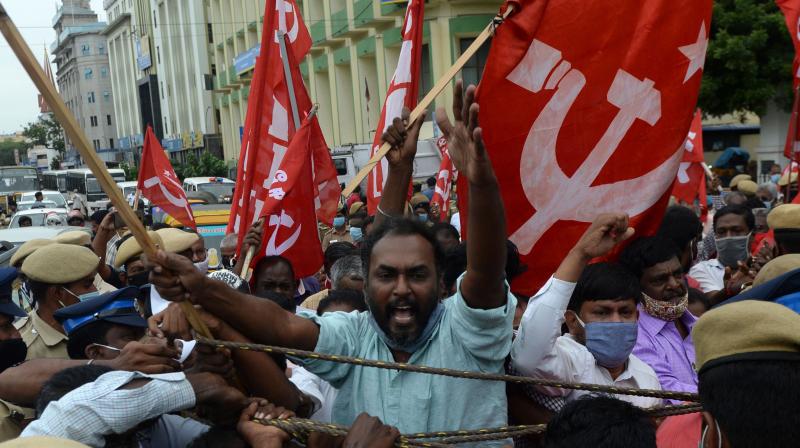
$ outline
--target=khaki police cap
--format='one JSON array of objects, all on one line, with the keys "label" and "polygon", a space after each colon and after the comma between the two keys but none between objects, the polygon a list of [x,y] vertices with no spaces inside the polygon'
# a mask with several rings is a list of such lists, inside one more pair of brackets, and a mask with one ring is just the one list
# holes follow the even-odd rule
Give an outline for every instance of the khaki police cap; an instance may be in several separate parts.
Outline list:
[{"label": "khaki police cap", "polygon": [[349,212],[349,216],[351,216],[355,214],[363,208],[364,204],[361,202],[354,202],[350,207]]},{"label": "khaki police cap", "polygon": [[797,172],[792,172],[790,176],[789,173],[782,175],[778,182],[778,186],[784,187],[790,183],[794,184],[797,182],[798,174]]},{"label": "khaki police cap", "polygon": [[800,315],[779,304],[764,301],[746,300],[721,306],[707,312],[697,321],[692,332],[696,356],[696,365],[700,373],[716,366],[730,362],[750,360],[754,361],[765,360],[800,360]]},{"label": "khaki police cap", "polygon": [[59,243],[55,243],[42,247],[26,258],[22,265],[22,272],[30,279],[48,284],[67,284],[87,277],[96,272],[98,268],[99,258],[87,247]]},{"label": "khaki police cap", "polygon": [[[130,237],[123,242],[118,249],[114,259],[114,264],[115,268],[119,268],[130,260],[142,254],[143,251],[137,240],[134,237]],[[159,234],[155,231],[148,231],[148,234],[158,248],[163,248],[163,241]]]},{"label": "khaki police cap", "polygon": [[45,436],[33,436],[31,437],[22,437],[6,441],[7,442],[0,443],[0,448],[40,448],[44,447],[53,448],[88,448],[88,446],[72,440]]},{"label": "khaki police cap", "polygon": [[794,270],[800,268],[800,254],[788,254],[776,258],[770,261],[760,269],[753,282],[753,287],[766,283],[786,273]]},{"label": "khaki police cap", "polygon": [[758,189],[758,185],[751,180],[741,180],[737,185],[737,190],[742,193],[748,196],[753,196],[757,193]]},{"label": "khaki police cap", "polygon": [[162,247],[165,252],[178,253],[190,249],[193,244],[199,240],[199,235],[176,228],[164,228],[156,231],[163,243]]},{"label": "khaki police cap", "polygon": [[11,266],[19,268],[24,260],[35,251],[41,247],[55,243],[53,240],[45,239],[31,239],[18,248],[11,258],[10,263]]},{"label": "khaki police cap", "polygon": [[738,188],[738,185],[741,181],[746,180],[751,180],[752,182],[752,178],[750,175],[746,174],[740,174],[738,175],[733,177],[730,182],[729,186],[731,189]]},{"label": "khaki police cap", "polygon": [[71,231],[62,233],[56,236],[54,239],[55,242],[65,244],[81,245],[82,246],[91,244],[91,237],[89,233],[84,231],[76,230],[78,231]]},{"label": "khaki police cap", "polygon": [[800,229],[800,204],[785,204],[777,207],[770,211],[767,218],[767,223],[770,229],[774,230],[781,229]]}]

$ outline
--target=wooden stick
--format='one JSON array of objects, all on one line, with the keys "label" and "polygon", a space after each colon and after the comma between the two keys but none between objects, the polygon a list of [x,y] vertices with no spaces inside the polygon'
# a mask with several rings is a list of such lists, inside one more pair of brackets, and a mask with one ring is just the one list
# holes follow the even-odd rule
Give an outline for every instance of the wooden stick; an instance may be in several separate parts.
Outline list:
[{"label": "wooden stick", "polygon": [[[409,123],[415,122],[432,103],[436,98],[447,86],[468,61],[494,33],[496,25],[495,18],[482,32],[449,69],[437,82],[424,98],[422,99],[410,114]],[[371,159],[362,168],[341,193],[344,197],[348,197],[363,180],[386,155],[390,149],[389,143],[384,143]],[[513,11],[513,5],[510,3],[502,17],[504,21]],[[376,130],[377,133],[382,133],[384,130]],[[388,121],[395,117],[386,117]]]},{"label": "wooden stick", "polygon": [[139,202],[141,193],[141,190],[137,188],[135,191],[133,209],[134,211],[138,211]]},{"label": "wooden stick", "polygon": [[[104,163],[92,148],[85,134],[53,85],[47,78],[43,70],[1,3],[0,4],[0,31],[8,42],[18,59],[45,100],[68,137],[73,143],[120,215],[128,228],[147,256],[154,258],[157,250],[155,243],[150,239],[143,224],[139,220],[110,175]],[[211,337],[210,331],[189,302],[183,301],[180,305],[193,329],[205,337]]]}]

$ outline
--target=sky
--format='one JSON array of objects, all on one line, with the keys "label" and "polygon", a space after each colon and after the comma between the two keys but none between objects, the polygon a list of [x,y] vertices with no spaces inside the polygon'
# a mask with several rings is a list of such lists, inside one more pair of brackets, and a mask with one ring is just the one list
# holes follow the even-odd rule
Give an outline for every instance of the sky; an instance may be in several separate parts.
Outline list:
[{"label": "sky", "polygon": [[[0,34],[0,135],[19,131],[28,123],[36,120],[39,114],[38,103],[38,91],[22,67],[5,39]],[[44,47],[50,52],[50,46],[55,39],[55,32],[52,27],[52,20],[56,10],[56,2],[52,0],[0,0],[40,63],[43,59]],[[106,15],[102,7],[103,0],[91,0],[91,5],[101,22],[106,20]],[[55,77],[56,68],[53,64],[52,69]]]}]

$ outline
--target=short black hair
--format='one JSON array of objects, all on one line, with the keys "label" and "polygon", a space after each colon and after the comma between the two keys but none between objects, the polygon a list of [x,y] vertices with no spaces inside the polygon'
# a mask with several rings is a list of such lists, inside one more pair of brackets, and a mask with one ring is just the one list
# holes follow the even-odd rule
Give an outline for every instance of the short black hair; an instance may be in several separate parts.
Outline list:
[{"label": "short black hair", "polygon": [[445,257],[443,249],[441,248],[433,234],[425,224],[419,221],[406,218],[392,218],[386,220],[363,241],[361,247],[361,252],[362,262],[367,281],[369,277],[371,258],[374,247],[379,241],[385,237],[394,236],[407,236],[416,235],[421,237],[431,244],[434,254],[434,259],[437,277],[443,274],[445,263]]},{"label": "short black hair", "polygon": [[506,240],[507,255],[505,268],[506,276],[506,280],[509,284],[520,275],[527,271],[527,265],[522,264],[518,248],[511,240]]},{"label": "short black hair", "polygon": [[800,254],[800,230],[792,229],[774,229],[774,236],[776,244],[781,255],[792,254]]},{"label": "short black hair", "polygon": [[448,291],[452,290],[452,289],[460,275],[465,272],[467,265],[467,254],[466,243],[460,243],[459,245],[446,252],[445,259],[445,265],[443,275],[443,279],[445,290]]},{"label": "short black hair", "polygon": [[36,415],[38,419],[51,402],[60,400],[63,396],[83,385],[93,382],[98,378],[104,374],[113,371],[109,367],[93,364],[95,365],[85,365],[67,368],[53,375],[43,386],[36,403]]},{"label": "short black hair", "polygon": [[43,195],[42,191],[37,191],[36,193],[35,191],[35,196],[43,196]]},{"label": "short black hair", "polygon": [[750,209],[743,205],[728,205],[723,207],[715,213],[713,220],[713,227],[716,232],[717,223],[720,218],[727,215],[732,214],[743,216],[750,231],[755,228],[755,217]]},{"label": "short black hair", "polygon": [[455,227],[448,223],[444,222],[438,222],[431,227],[431,230],[434,235],[438,235],[441,231],[447,233],[451,236],[457,240],[460,240],[460,235],[458,231]]},{"label": "short black hair", "polygon": [[354,244],[344,241],[339,241],[330,244],[324,253],[324,270],[326,274],[330,274],[330,270],[333,264],[341,258],[350,255],[359,254],[358,250]]},{"label": "short black hair", "polygon": [[87,359],[85,352],[85,348],[92,344],[100,344],[107,345],[106,335],[112,328],[119,324],[101,320],[96,320],[74,330],[69,336],[67,343],[67,351],[70,359]]},{"label": "short black hair", "polygon": [[679,251],[672,241],[662,237],[657,236],[653,237],[646,237],[640,238],[634,241],[627,247],[622,252],[619,259],[619,263],[629,270],[637,279],[641,279],[645,269],[655,266],[657,264],[668,261],[672,258],[678,258]]},{"label": "short black hair", "polygon": [[639,280],[630,271],[618,264],[602,262],[588,265],[581,274],[568,304],[568,309],[578,313],[583,303],[588,301],[611,300],[617,301],[633,299],[638,304],[641,299],[641,288]]},{"label": "short black hair", "polygon": [[288,259],[282,256],[278,255],[274,255],[270,256],[267,256],[259,260],[254,269],[254,273],[260,272],[260,269],[270,266],[282,263],[286,265],[289,269],[291,273],[292,279],[296,278],[294,268],[292,262]]},{"label": "short black hair", "polygon": [[359,312],[364,312],[368,310],[367,304],[363,292],[354,290],[345,289],[343,290],[330,290],[327,296],[320,301],[317,307],[317,314],[321,316],[329,307],[335,304],[339,304],[348,306]]},{"label": "short black hair", "polygon": [[601,448],[652,448],[656,446],[656,427],[645,411],[625,401],[605,396],[585,396],[568,403],[549,421],[543,444],[545,448],[582,448],[586,447]]},{"label": "short black hair", "polygon": [[90,220],[95,223],[95,224],[100,225],[102,221],[109,212],[108,210],[98,210],[91,215]]},{"label": "short black hair", "polygon": [[792,411],[800,400],[800,362],[791,360],[744,360],[719,365],[699,373],[699,397],[704,409],[716,419],[731,446],[736,447],[765,447],[794,446],[800,438],[800,427],[797,423],[796,412]]},{"label": "short black hair", "polygon": [[34,306],[36,304],[45,300],[47,295],[47,290],[53,285],[45,283],[28,278],[26,278],[27,285],[30,292],[33,303],[30,305]]},{"label": "short black hair", "polygon": [[695,239],[702,235],[703,226],[697,214],[692,210],[684,206],[677,205],[668,207],[657,234],[662,237],[671,241],[679,250],[683,251]]},{"label": "short black hair", "polygon": [[437,181],[436,177],[431,176],[426,180],[426,184],[430,187],[435,187]]},{"label": "short black hair", "polygon": [[29,216],[23,215],[19,217],[18,223],[22,223],[23,221],[23,220],[28,222],[31,223],[32,223],[32,218]]}]

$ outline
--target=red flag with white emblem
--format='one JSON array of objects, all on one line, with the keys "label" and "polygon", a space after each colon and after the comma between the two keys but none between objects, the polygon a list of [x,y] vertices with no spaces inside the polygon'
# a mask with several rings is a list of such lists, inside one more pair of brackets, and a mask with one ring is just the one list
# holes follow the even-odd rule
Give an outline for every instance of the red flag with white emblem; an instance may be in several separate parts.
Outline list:
[{"label": "red flag with white emblem", "polygon": [[[371,157],[378,151],[382,144],[381,138],[386,129],[392,124],[393,119],[401,116],[403,107],[415,108],[418,100],[420,66],[421,61],[424,11],[424,0],[411,0],[408,4],[402,30],[402,42],[400,54],[396,70],[390,84],[377,127],[371,153]],[[384,157],[368,175],[367,198],[368,213],[373,216],[381,199],[382,191],[388,172],[388,162]]]},{"label": "red flag with white emblem", "polygon": [[137,188],[141,191],[141,195],[163,210],[185,226],[197,229],[191,208],[181,184],[163,148],[149,125],[148,125],[145,137],[138,176]]},{"label": "red flag with white emblem", "polygon": [[683,152],[682,146],[694,112],[703,69],[711,15],[712,0],[545,0],[537,1],[507,0],[516,10],[496,31],[477,97],[480,105],[480,123],[504,199],[510,239],[518,246],[523,262],[531,268],[513,285],[516,291],[531,295],[544,283],[593,220],[601,213],[627,213],[640,236],[654,232],[660,223]]},{"label": "red flag with white emblem", "polygon": [[701,185],[705,185],[706,174],[703,165],[705,163],[702,142],[702,115],[700,110],[698,109],[692,122],[689,132],[683,145],[683,157],[679,167],[677,177],[673,185],[672,196],[691,205],[701,192]]},{"label": "red flag with white emblem", "polygon": [[314,150],[313,145],[320,141],[314,137],[313,119],[306,118],[299,131],[295,134],[267,191],[268,195],[263,206],[261,217],[265,217],[265,230],[261,249],[254,257],[255,262],[265,256],[280,255],[290,260],[298,278],[310,276],[318,272],[323,263],[323,254],[319,238],[314,201],[315,189],[312,173],[312,165],[309,161]]},{"label": "red flag with white emblem", "polygon": [[[300,15],[299,9],[294,0],[271,0],[266,3],[260,53],[255,66],[244,129],[242,146],[237,173],[237,182],[227,232],[237,232],[239,236],[239,248],[249,226],[261,215],[268,194],[267,190],[285,155],[291,138],[295,131],[283,66],[279,44],[279,36],[286,35],[288,56],[300,61],[307,54],[311,44],[311,39]],[[301,118],[309,111],[301,110]]]},{"label": "red flag with white emblem", "polygon": [[451,158],[447,149],[447,139],[441,136],[437,141],[437,146],[442,157],[435,187],[434,193],[431,200],[431,206],[437,205],[440,212],[439,220],[446,222],[448,209],[447,205],[450,197],[451,188],[455,177],[456,172]]},{"label": "red flag with white emblem", "polygon": [[800,115],[798,112],[798,108],[800,101],[800,92],[798,92],[798,86],[800,83],[800,0],[776,0],[777,4],[783,13],[788,30],[794,45],[795,51],[792,76],[795,95],[793,108],[788,131],[784,152],[785,156],[791,160],[800,160]]}]

